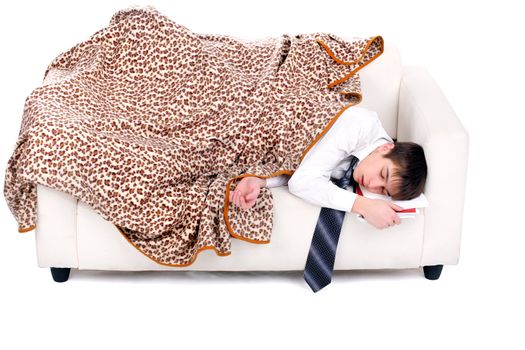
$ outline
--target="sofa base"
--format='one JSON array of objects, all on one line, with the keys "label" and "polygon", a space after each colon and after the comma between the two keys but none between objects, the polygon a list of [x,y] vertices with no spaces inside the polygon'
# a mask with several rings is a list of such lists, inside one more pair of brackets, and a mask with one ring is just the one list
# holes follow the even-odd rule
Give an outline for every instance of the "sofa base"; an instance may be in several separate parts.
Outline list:
[{"label": "sofa base", "polygon": [[[431,280],[435,280],[439,279],[442,271],[443,265],[435,265],[431,266],[423,266],[424,274],[425,278]],[[64,282],[68,280],[70,273],[71,268],[61,268],[51,267],[51,273],[55,282]]]}]

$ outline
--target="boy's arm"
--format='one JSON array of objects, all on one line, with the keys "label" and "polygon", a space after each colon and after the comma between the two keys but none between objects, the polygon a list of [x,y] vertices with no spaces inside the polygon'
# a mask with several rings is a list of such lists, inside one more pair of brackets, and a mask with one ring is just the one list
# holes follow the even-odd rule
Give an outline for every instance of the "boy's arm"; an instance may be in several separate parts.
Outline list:
[{"label": "boy's arm", "polygon": [[288,183],[289,191],[293,194],[313,204],[323,207],[331,208],[343,211],[351,212],[357,195],[349,190],[342,189],[329,180],[329,177],[321,176],[317,177],[313,174],[308,172],[295,172]]},{"label": "boy's arm", "polygon": [[[287,184],[290,177],[289,175],[283,175],[285,174],[274,177],[261,179],[262,181],[262,187],[272,188],[275,187],[283,186]],[[360,197],[361,196],[356,196],[351,209],[352,212],[360,214],[364,216],[366,212],[367,203],[366,202],[366,198]]]},{"label": "boy's arm", "polygon": [[[377,228],[385,228],[392,224],[399,224],[400,220],[398,216],[392,212],[392,209],[397,210],[402,210],[402,208],[396,206],[392,203],[388,203],[381,200],[372,200],[362,196],[354,196],[354,200],[351,209],[347,210],[361,215],[371,224]],[[285,185],[289,178],[289,175],[280,175],[280,176],[264,179],[262,179],[262,185],[270,188]],[[343,206],[345,202],[352,203],[352,199],[343,200]]]}]

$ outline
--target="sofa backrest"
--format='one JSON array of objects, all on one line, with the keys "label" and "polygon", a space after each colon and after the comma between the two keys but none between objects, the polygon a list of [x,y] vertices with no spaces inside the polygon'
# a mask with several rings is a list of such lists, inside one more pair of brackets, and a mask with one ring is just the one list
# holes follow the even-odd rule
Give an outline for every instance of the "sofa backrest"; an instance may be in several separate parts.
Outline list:
[{"label": "sofa backrest", "polygon": [[360,77],[362,94],[363,100],[356,106],[359,106],[373,110],[377,112],[384,128],[391,137],[397,138],[398,104],[399,89],[402,72],[401,60],[398,49],[395,45],[389,44],[385,41],[384,52],[377,58],[361,69],[358,73]]}]

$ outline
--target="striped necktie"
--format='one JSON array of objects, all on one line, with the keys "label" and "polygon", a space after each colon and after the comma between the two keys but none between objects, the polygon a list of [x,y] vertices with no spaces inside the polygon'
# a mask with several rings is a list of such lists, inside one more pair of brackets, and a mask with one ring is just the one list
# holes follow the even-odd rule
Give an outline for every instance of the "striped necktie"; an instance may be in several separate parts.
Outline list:
[{"label": "striped necktie", "polygon": [[[319,216],[318,221],[313,236],[304,271],[304,278],[315,293],[330,283],[331,281],[337,246],[342,225],[344,218],[346,212],[330,208],[322,207]],[[354,168],[359,159],[353,155],[349,157],[350,163],[349,167],[341,178],[334,182],[340,188],[345,189],[350,185],[352,185],[355,193],[355,182],[352,177]]]}]

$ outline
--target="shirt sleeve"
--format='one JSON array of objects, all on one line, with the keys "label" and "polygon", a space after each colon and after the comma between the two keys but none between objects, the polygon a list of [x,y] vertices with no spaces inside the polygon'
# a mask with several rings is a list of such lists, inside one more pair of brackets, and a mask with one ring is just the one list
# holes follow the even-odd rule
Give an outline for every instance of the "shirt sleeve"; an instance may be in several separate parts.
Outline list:
[{"label": "shirt sleeve", "polygon": [[284,174],[276,177],[266,178],[266,187],[270,188],[275,187],[283,186],[287,185],[288,181],[290,177],[289,175]]},{"label": "shirt sleeve", "polygon": [[327,132],[308,152],[288,182],[289,192],[313,204],[323,207],[331,208],[343,211],[350,212],[356,199],[357,195],[349,190],[342,189],[330,181],[330,176],[334,168],[356,148],[361,130],[362,124],[358,118],[353,118],[353,115],[343,113],[336,121]]}]

